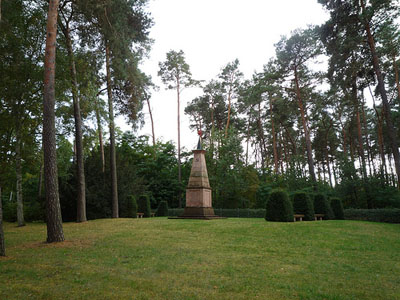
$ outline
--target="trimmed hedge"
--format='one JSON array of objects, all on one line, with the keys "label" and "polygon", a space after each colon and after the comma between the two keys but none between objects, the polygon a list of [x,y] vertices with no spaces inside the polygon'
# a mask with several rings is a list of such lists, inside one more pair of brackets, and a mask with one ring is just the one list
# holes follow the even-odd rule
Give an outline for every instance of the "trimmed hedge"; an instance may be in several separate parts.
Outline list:
[{"label": "trimmed hedge", "polygon": [[138,211],[138,207],[136,199],[133,195],[129,195],[131,196],[128,196],[127,210],[127,214],[126,214],[128,218],[136,218],[136,216]]},{"label": "trimmed hedge", "polygon": [[[215,208],[214,211],[216,215],[223,217],[236,218],[234,217],[241,218],[264,218],[265,216],[266,210],[264,209],[229,209]],[[171,216],[178,216],[183,214],[184,209],[178,208],[168,209],[168,215]]]},{"label": "trimmed hedge", "polygon": [[334,215],[335,215],[335,219],[339,220],[343,220],[344,218],[344,211],[342,202],[340,198],[332,198],[331,201],[331,205]]},{"label": "trimmed hedge", "polygon": [[144,194],[144,195],[139,196],[138,203],[138,212],[143,213],[144,213],[144,217],[146,218],[151,216],[151,212],[150,199],[148,195]]},{"label": "trimmed hedge", "polygon": [[357,220],[377,222],[394,223],[400,223],[400,209],[394,208],[395,209],[389,208],[391,209],[348,209],[344,210],[344,218],[347,220]]},{"label": "trimmed hedge", "polygon": [[272,191],[266,204],[266,213],[265,218],[267,221],[286,222],[293,222],[294,215],[293,211],[293,207],[287,192],[281,189],[277,189]]},{"label": "trimmed hedge", "polygon": [[308,194],[304,192],[296,192],[293,197],[293,209],[295,214],[301,214],[305,215],[303,220],[307,221],[311,221],[315,220],[314,211],[314,206],[312,201]]},{"label": "trimmed hedge", "polygon": [[168,205],[167,201],[161,201],[158,206],[156,213],[157,216],[168,216]]},{"label": "trimmed hedge", "polygon": [[314,206],[315,214],[325,214],[324,219],[329,220],[334,219],[334,215],[331,207],[330,202],[329,202],[324,194],[317,194],[315,195],[314,196]]}]

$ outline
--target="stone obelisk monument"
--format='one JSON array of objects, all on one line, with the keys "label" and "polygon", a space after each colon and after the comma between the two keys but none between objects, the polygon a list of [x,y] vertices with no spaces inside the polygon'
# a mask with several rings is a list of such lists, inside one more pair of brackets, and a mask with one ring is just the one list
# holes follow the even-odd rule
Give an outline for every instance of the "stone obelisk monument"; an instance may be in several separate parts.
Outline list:
[{"label": "stone obelisk monument", "polygon": [[[190,175],[186,192],[186,205],[183,214],[176,218],[193,219],[212,219],[221,218],[214,214],[214,210],[212,206],[212,191],[209,182],[206,164],[205,155],[206,151],[202,149],[201,140],[200,136],[197,149],[193,150],[194,156]],[[201,131],[199,131],[199,135],[201,136]]]}]

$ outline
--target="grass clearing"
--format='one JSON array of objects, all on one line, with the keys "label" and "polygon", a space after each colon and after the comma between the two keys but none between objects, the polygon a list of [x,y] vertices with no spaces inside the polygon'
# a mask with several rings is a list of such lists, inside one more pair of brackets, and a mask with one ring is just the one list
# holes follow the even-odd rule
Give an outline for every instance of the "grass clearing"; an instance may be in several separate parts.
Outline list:
[{"label": "grass clearing", "polygon": [[273,223],[260,219],[229,219],[208,221],[198,220],[169,220],[165,218],[144,219],[107,219],[90,221],[84,224],[64,223],[66,242],[55,244],[45,244],[46,234],[46,224],[29,224],[21,229],[10,223],[5,224],[7,258],[0,258],[0,299],[208,299],[393,299],[400,299],[400,225],[351,221],[340,221]]}]

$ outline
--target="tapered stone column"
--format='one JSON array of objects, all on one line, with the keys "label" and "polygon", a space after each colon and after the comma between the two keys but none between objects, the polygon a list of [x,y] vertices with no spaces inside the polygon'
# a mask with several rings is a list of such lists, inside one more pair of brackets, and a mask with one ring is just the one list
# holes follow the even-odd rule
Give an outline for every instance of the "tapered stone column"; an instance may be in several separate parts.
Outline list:
[{"label": "tapered stone column", "polygon": [[176,218],[195,219],[208,219],[221,218],[214,214],[214,210],[212,206],[212,191],[209,182],[205,156],[206,151],[202,149],[200,139],[199,141],[197,149],[193,151],[194,156],[190,175],[188,185],[186,191],[186,205],[183,214]]}]

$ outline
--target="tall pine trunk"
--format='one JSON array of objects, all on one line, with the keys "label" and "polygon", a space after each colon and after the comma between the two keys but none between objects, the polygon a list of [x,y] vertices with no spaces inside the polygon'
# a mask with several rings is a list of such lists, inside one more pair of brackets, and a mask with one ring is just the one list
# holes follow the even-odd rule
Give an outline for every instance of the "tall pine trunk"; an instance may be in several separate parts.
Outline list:
[{"label": "tall pine trunk", "polygon": [[[179,186],[181,186],[182,179],[181,176],[181,157],[180,138],[180,81],[178,76],[177,78],[177,121],[178,141],[178,178]],[[182,206],[182,196],[180,191],[179,190],[178,201],[178,205],[180,209]]]},{"label": "tall pine trunk", "polygon": [[46,193],[46,210],[47,232],[47,243],[64,241],[64,237],[58,187],[58,174],[56,152],[55,117],[55,68],[56,46],[57,20],[59,0],[50,0],[46,32],[46,42],[44,68],[44,90],[43,113],[43,138],[44,164],[45,189]]},{"label": "tall pine trunk", "polygon": [[73,102],[75,125],[75,134],[76,156],[77,177],[78,181],[77,192],[77,222],[87,222],[86,213],[86,202],[84,166],[83,148],[82,133],[82,124],[80,107],[78,91],[78,86],[77,79],[75,62],[71,39],[70,32],[69,24],[67,22],[66,27],[62,26],[64,36],[65,36],[69,60],[71,80]]},{"label": "tall pine trunk", "polygon": [[311,141],[307,125],[307,122],[306,115],[302,99],[300,93],[300,89],[299,85],[297,69],[295,67],[294,71],[295,79],[296,90],[296,94],[301,115],[302,122],[305,138],[306,143],[307,159],[309,167],[310,176],[315,188],[316,180],[314,166],[314,162],[313,158],[312,153]]},{"label": "tall pine trunk", "polygon": [[228,132],[230,123],[231,109],[231,101],[232,87],[230,86],[228,94],[228,113],[226,126],[225,131],[225,137],[229,136],[228,135]]},{"label": "tall pine trunk", "polygon": [[269,106],[271,122],[272,135],[273,141],[273,146],[274,164],[274,170],[275,174],[278,174],[279,172],[278,158],[277,147],[276,139],[275,126],[273,115],[273,107],[272,102],[273,100],[270,96]]},{"label": "tall pine trunk", "polygon": [[108,99],[109,111],[109,119],[110,141],[110,167],[111,175],[112,197],[112,218],[119,218],[118,194],[117,181],[116,156],[115,139],[115,128],[113,108],[112,94],[111,81],[110,53],[108,43],[108,41],[105,42],[106,60],[107,86]]},{"label": "tall pine trunk", "polygon": [[[387,126],[387,131],[396,169],[397,179],[397,187],[400,188],[400,157],[397,140],[396,134],[392,120],[390,107],[387,96],[386,90],[384,85],[384,81],[380,66],[379,61],[378,55],[375,46],[375,41],[371,31],[370,26],[368,20],[364,19],[364,24],[367,35],[368,42],[372,56],[373,60],[373,65],[375,73],[377,78],[378,84],[378,90],[381,95],[385,118]],[[366,10],[364,0],[359,0],[361,1],[362,12],[364,15]]]},{"label": "tall pine trunk", "polygon": [[16,180],[17,208],[17,219],[18,227],[20,227],[25,226],[24,215],[23,201],[22,184],[22,177],[21,156],[21,138],[19,125],[17,125],[16,128],[16,146],[15,150],[16,158],[16,176],[17,182]]},{"label": "tall pine trunk", "polygon": [[95,108],[96,112],[97,128],[99,137],[100,151],[102,163],[102,172],[104,175],[105,171],[105,159],[104,150],[103,135],[102,130],[101,119],[100,115],[98,102],[96,96],[95,101]]},{"label": "tall pine trunk", "polygon": [[148,107],[151,122],[152,134],[152,138],[153,146],[154,148],[156,143],[155,141],[155,137],[154,122],[151,108],[150,103],[149,97],[147,95],[146,99]]},{"label": "tall pine trunk", "polygon": [[400,91],[399,74],[398,67],[396,61],[396,57],[394,53],[392,57],[393,63],[393,65],[395,73],[395,79],[397,90],[398,98],[400,102]]},{"label": "tall pine trunk", "polygon": [[1,189],[1,185],[0,187],[0,256],[6,256],[5,243],[4,236],[3,225],[3,221],[2,204]]}]

